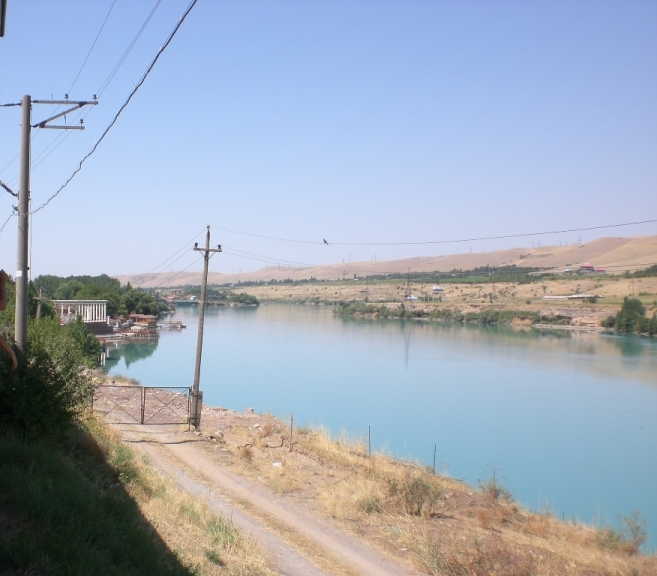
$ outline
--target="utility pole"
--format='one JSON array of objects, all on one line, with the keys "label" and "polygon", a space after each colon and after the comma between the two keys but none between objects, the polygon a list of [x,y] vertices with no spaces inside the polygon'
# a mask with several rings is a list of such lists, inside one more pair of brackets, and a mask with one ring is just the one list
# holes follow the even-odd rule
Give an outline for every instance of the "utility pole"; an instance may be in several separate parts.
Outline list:
[{"label": "utility pole", "polygon": [[[84,129],[82,119],[79,126],[71,125],[49,125],[48,122],[66,115],[87,105],[98,105],[96,97],[91,101],[69,101],[67,94],[65,100],[32,100],[30,95],[24,95],[21,103],[22,109],[22,117],[20,155],[20,165],[18,203],[18,223],[16,283],[15,336],[17,347],[24,354],[27,348],[28,296],[29,224],[30,190],[30,149],[31,129],[36,127],[54,129]],[[31,125],[31,107],[32,103],[71,106],[64,111],[34,125]]]},{"label": "utility pole", "polygon": [[221,252],[222,250],[219,244],[216,249],[210,249],[210,225],[207,226],[205,249],[199,248],[197,242],[192,249],[203,253],[204,261],[204,266],[201,289],[201,299],[199,305],[199,318],[197,342],[196,359],[193,386],[191,394],[192,398],[192,404],[190,418],[190,424],[194,426],[197,430],[200,428],[203,394],[199,389],[203,339],[204,319],[204,315],[206,303],[206,294],[209,258],[215,253]]},{"label": "utility pole", "polygon": [[40,286],[39,290],[39,294],[36,313],[36,317],[37,321],[40,319],[42,302],[42,289]]},{"label": "utility pole", "polygon": [[22,117],[20,155],[20,165],[18,207],[17,265],[15,278],[16,286],[15,321],[15,339],[19,350],[25,354],[27,346],[27,316],[28,243],[29,207],[30,166],[31,105],[31,95],[24,95],[22,101]]}]

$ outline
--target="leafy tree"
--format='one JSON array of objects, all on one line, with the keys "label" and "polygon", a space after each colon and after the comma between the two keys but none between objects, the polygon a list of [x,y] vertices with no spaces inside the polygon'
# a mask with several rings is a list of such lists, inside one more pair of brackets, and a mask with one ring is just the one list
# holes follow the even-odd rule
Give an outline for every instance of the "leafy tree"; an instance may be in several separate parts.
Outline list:
[{"label": "leafy tree", "polygon": [[70,281],[61,283],[57,289],[55,293],[55,299],[62,300],[70,300],[75,299],[77,294],[84,286],[82,283],[76,280],[72,280]]},{"label": "leafy tree", "polygon": [[639,299],[630,299],[626,297],[623,303],[621,310],[616,317],[616,327],[617,331],[622,333],[643,332],[647,332],[649,328],[649,322],[645,315],[646,311],[644,306]]},{"label": "leafy tree", "polygon": [[123,294],[123,300],[127,313],[147,314],[156,315],[160,314],[160,304],[154,299],[152,295],[142,290],[132,288]]}]

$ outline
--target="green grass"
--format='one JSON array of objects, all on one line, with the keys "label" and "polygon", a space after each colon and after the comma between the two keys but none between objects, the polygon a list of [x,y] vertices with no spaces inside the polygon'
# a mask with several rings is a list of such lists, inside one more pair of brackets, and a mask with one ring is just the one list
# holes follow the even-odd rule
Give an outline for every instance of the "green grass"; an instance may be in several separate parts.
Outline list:
[{"label": "green grass", "polygon": [[130,450],[120,453],[116,461],[109,465],[104,450],[86,430],[75,430],[64,440],[56,444],[43,441],[27,443],[10,434],[0,438],[0,573],[16,574],[115,575],[190,575],[194,573],[184,566],[159,538],[126,489],[127,485],[139,481]]}]

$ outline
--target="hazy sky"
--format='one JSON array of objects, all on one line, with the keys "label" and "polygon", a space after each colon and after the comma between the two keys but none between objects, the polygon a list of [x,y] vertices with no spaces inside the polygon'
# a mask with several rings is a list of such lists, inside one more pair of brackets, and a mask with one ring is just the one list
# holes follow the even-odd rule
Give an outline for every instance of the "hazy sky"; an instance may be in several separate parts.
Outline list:
[{"label": "hazy sky", "polygon": [[[69,186],[32,220],[32,275],[149,272],[210,225],[265,235],[329,242],[400,242],[467,238],[622,223],[657,217],[657,2],[528,2],[236,1],[200,0],[157,65],[102,144]],[[84,100],[98,93],[100,104],[85,117],[86,131],[33,130],[31,187],[34,208],[50,196],[67,178],[110,121],[187,7],[189,0],[163,0],[106,90],[99,90],[158,1],[116,0],[105,26],[69,97]],[[18,102],[25,93],[35,99],[62,98],[74,80],[113,2],[9,0],[5,38],[0,39],[0,103]],[[540,241],[536,238],[445,245],[369,247],[286,243],[238,235],[213,228],[212,243],[277,260],[314,264],[497,249]],[[17,190],[20,108],[0,108],[0,179]],[[0,265],[13,274],[16,264],[16,218],[0,234]],[[212,270],[224,272],[261,268],[264,263],[223,253],[212,260]],[[657,224],[582,234],[582,242],[606,235],[657,234]],[[4,193],[0,196],[0,226],[10,214],[15,199]],[[163,269],[181,270],[196,261],[196,254],[184,250],[182,258]],[[541,244],[578,241],[577,232],[540,238]],[[34,104],[33,122],[47,118],[55,107]]]}]

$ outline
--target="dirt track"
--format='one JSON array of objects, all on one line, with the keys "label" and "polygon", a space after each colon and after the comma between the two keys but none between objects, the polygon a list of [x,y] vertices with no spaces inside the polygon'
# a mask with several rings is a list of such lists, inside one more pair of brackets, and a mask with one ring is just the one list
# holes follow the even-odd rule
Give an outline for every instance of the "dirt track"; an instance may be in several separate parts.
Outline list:
[{"label": "dirt track", "polygon": [[182,488],[203,498],[214,511],[232,519],[236,526],[253,537],[267,550],[280,573],[291,576],[355,575],[374,576],[403,576],[420,574],[415,570],[373,549],[357,537],[344,531],[329,521],[320,517],[301,502],[273,492],[268,488],[229,471],[221,466],[201,445],[201,441],[193,433],[174,431],[176,427],[154,427],[146,429],[139,425],[115,425],[125,440],[146,453],[160,470],[175,480]]}]

